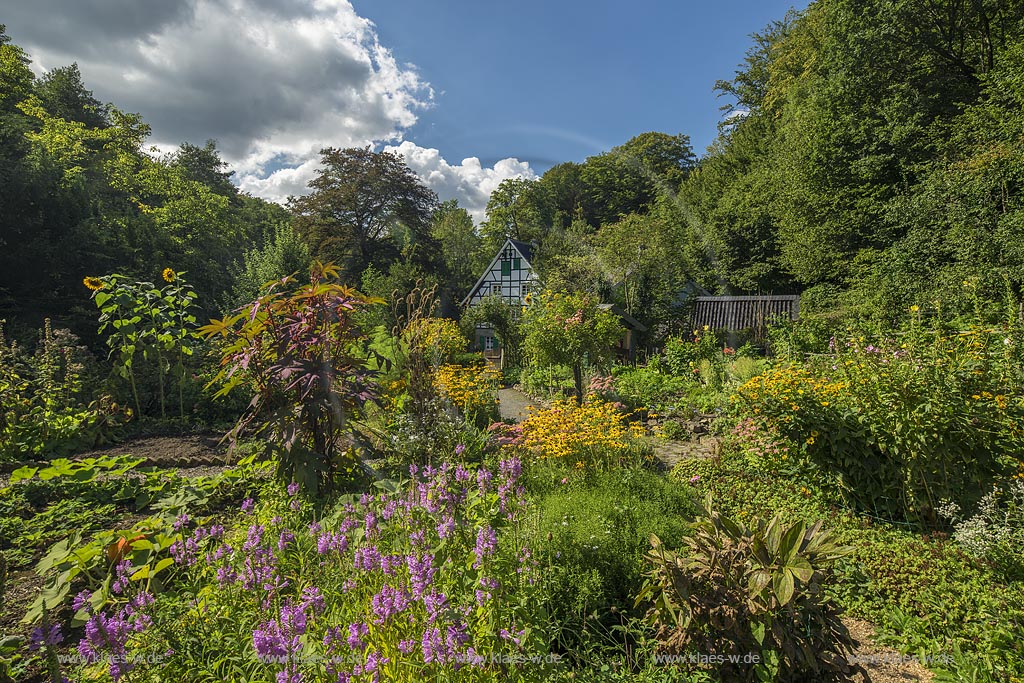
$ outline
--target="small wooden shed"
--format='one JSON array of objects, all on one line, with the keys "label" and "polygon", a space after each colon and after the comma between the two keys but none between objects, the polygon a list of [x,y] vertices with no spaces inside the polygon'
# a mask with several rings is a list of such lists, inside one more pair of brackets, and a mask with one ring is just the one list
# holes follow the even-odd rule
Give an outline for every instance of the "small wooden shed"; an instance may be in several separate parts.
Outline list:
[{"label": "small wooden shed", "polygon": [[723,330],[731,332],[751,330],[757,340],[764,337],[768,323],[781,317],[796,320],[799,315],[799,295],[750,295],[748,296],[698,296],[692,298],[693,304],[690,317],[690,326],[698,330],[706,326],[713,330]]}]

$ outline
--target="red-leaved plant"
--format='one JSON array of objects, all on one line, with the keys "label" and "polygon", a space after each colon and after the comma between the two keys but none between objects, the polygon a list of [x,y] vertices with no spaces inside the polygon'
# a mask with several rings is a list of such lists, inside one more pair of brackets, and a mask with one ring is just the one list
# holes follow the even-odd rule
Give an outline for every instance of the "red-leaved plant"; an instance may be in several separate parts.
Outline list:
[{"label": "red-leaved plant", "polygon": [[208,338],[221,337],[221,370],[210,384],[223,383],[216,396],[224,395],[240,385],[251,389],[254,397],[228,436],[233,446],[244,429],[267,439],[267,451],[277,462],[281,480],[299,482],[312,497],[332,490],[343,468],[353,470],[355,466],[354,445],[350,422],[375,395],[374,374],[367,366],[358,344],[364,337],[352,317],[362,308],[379,302],[337,282],[339,271],[336,265],[316,263],[312,266],[309,284],[296,287],[294,275],[265,285],[260,296],[222,320],[213,320],[199,331]]}]

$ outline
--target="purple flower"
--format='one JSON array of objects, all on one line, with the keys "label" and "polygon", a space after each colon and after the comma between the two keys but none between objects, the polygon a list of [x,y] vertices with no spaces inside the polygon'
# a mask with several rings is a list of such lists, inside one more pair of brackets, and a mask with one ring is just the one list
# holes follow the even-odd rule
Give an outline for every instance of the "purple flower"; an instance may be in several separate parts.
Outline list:
[{"label": "purple flower", "polygon": [[461,444],[456,445],[455,449],[455,453],[457,456],[461,456],[465,450],[465,445],[460,443]]},{"label": "purple flower", "polygon": [[277,545],[279,551],[284,551],[295,539],[294,533],[289,530],[285,529],[280,534]]},{"label": "purple flower", "polygon": [[393,617],[407,609],[410,603],[410,595],[403,589],[397,588],[384,584],[379,592],[372,597],[371,606],[376,618],[374,623],[381,624],[385,623]]},{"label": "purple flower", "polygon": [[696,484],[701,480],[701,476],[699,475],[694,475],[694,476],[690,478],[689,482],[691,483],[689,484]]},{"label": "purple flower", "polygon": [[438,534],[441,539],[447,538],[454,530],[455,526],[455,519],[450,515],[446,515],[438,525],[436,529]]},{"label": "purple flower", "polygon": [[312,608],[315,613],[320,613],[324,611],[325,607],[325,600],[321,591],[318,587],[312,586],[303,590],[301,606],[304,611]]},{"label": "purple flower", "polygon": [[368,627],[362,623],[353,623],[348,626],[349,634],[346,641],[350,648],[357,651],[363,651],[366,647],[366,643],[361,639],[368,634]]},{"label": "purple flower", "polygon": [[494,529],[489,526],[486,526],[478,530],[474,552],[476,556],[476,560],[474,563],[474,568],[479,568],[485,558],[490,556],[495,552],[497,545],[497,535]]},{"label": "purple flower", "polygon": [[173,527],[176,531],[180,531],[189,525],[190,519],[188,515],[183,513],[173,522]]},{"label": "purple flower", "polygon": [[287,487],[287,492],[290,497],[293,497],[297,495],[300,489],[300,485],[295,482],[291,482]]},{"label": "purple flower", "polygon": [[408,639],[404,639],[399,641],[398,646],[399,651],[404,654],[408,654],[412,652],[415,647],[415,641]]},{"label": "purple flower", "polygon": [[413,597],[418,600],[422,599],[423,595],[427,588],[432,582],[437,570],[433,565],[434,561],[434,556],[430,554],[426,554],[420,558],[414,555],[407,556],[406,561],[409,572]]},{"label": "purple flower", "polygon": [[252,498],[247,498],[242,502],[241,507],[241,512],[248,514],[252,512],[254,508],[255,502]]},{"label": "purple flower", "polygon": [[130,577],[132,566],[130,560],[124,559],[116,566],[115,575],[115,579],[111,587],[113,593],[119,595],[127,589],[130,581]]},{"label": "purple flower", "polygon": [[36,651],[44,647],[48,647],[55,646],[63,642],[63,636],[61,632],[60,624],[56,624],[47,629],[42,626],[38,626],[33,629],[30,635],[30,641],[29,650]]},{"label": "purple flower", "polygon": [[79,611],[89,606],[89,602],[91,598],[91,594],[88,590],[83,590],[74,597],[72,605],[75,611]]}]

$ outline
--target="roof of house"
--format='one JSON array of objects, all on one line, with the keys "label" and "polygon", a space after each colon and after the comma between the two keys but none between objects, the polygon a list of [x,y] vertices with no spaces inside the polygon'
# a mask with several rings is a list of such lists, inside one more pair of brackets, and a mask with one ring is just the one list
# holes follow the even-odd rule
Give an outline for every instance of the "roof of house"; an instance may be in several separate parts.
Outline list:
[{"label": "roof of house", "polygon": [[533,255],[533,244],[510,238],[508,240],[519,252],[528,263],[532,261]]},{"label": "roof of house", "polygon": [[615,314],[629,327],[639,332],[645,332],[648,328],[614,304],[609,303],[605,303],[598,306],[601,309],[610,311]]}]

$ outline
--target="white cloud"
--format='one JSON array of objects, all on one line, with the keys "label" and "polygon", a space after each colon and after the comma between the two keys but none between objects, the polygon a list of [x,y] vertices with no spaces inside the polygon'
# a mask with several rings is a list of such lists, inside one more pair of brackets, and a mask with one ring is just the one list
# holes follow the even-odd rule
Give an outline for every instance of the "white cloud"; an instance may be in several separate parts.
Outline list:
[{"label": "white cloud", "polygon": [[416,122],[418,111],[433,104],[433,91],[412,65],[400,64],[379,39],[373,22],[359,16],[349,0],[36,0],[16,4],[3,18],[14,41],[27,49],[40,71],[78,61],[86,85],[103,101],[110,101],[123,110],[141,113],[153,130],[152,144],[165,151],[186,141],[198,144],[215,138],[225,160],[232,165],[242,190],[278,202],[307,191],[306,183],[314,177],[321,148],[390,144],[442,199],[456,198],[480,221],[489,193],[506,177],[535,177],[527,163],[507,158],[485,168],[476,157],[451,166],[436,149],[425,149],[403,139],[403,133]]},{"label": "white cloud", "polygon": [[[153,141],[162,147],[216,138],[225,158],[242,174],[262,174],[267,163],[301,165],[325,146],[361,146],[377,141],[401,141],[402,131],[417,122],[417,110],[430,105],[434,94],[412,66],[399,64],[390,50],[380,44],[373,22],[358,15],[349,0],[180,0],[139,8],[87,0],[95,6],[84,12],[80,0],[41,0],[20,5],[5,21],[14,40],[28,49],[39,69],[46,69],[77,61],[86,83],[101,100],[114,102],[121,109],[140,112],[153,129]],[[59,18],[76,11],[76,27]],[[149,12],[153,24],[139,20]]]},{"label": "white cloud", "polygon": [[477,157],[466,158],[458,165],[449,164],[437,149],[421,147],[409,141],[404,141],[398,145],[384,148],[402,156],[409,167],[443,199],[456,198],[462,207],[467,209],[478,224],[483,220],[485,207],[490,194],[503,180],[516,177],[535,179],[536,175],[527,163],[514,158],[499,159],[492,167],[484,167]]}]

